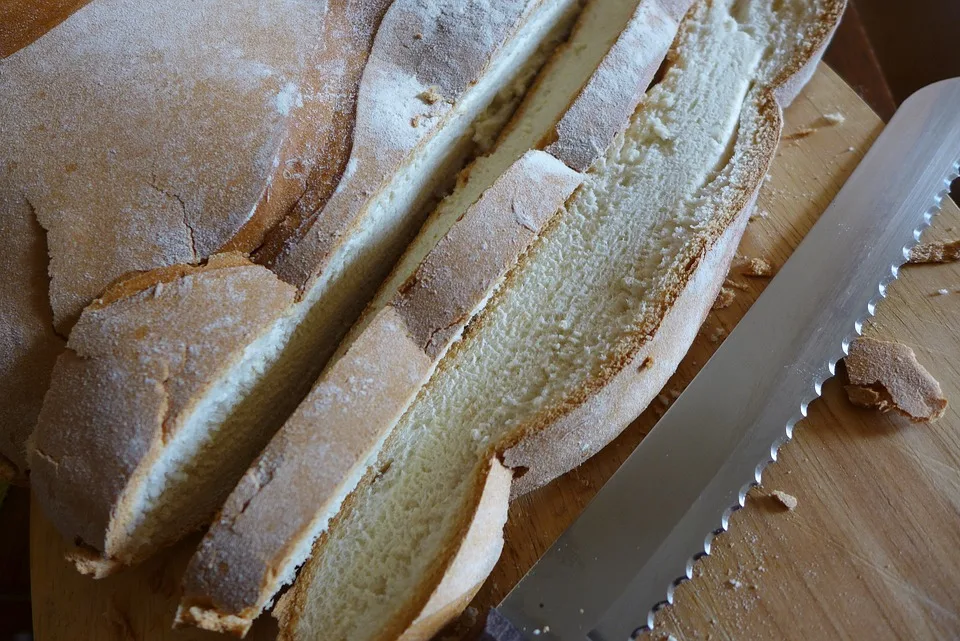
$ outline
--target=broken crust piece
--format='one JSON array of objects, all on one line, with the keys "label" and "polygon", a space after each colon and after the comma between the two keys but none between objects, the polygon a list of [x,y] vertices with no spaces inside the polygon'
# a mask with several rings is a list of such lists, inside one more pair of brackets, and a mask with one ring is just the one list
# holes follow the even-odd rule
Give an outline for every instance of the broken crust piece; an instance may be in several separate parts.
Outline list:
[{"label": "broken crust piece", "polygon": [[955,262],[960,260],[960,239],[948,242],[934,242],[920,243],[912,248],[909,255],[908,264],[922,264]]},{"label": "broken crust piece", "polygon": [[797,507],[798,501],[796,497],[780,490],[773,490],[771,494],[775,499],[778,502],[785,508],[792,511]]},{"label": "broken crust piece", "polygon": [[893,410],[915,422],[934,421],[942,416],[948,404],[938,383],[916,359],[914,351],[906,345],[867,338],[859,338],[851,345],[850,352],[845,361],[850,384],[845,387],[850,401],[856,405],[885,412]]}]

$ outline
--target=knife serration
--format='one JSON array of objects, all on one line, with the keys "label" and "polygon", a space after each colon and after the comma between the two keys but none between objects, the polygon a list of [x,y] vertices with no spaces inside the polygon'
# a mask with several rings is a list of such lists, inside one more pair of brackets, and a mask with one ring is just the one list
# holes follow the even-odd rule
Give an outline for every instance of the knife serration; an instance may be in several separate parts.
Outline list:
[{"label": "knife serration", "polygon": [[626,641],[654,623],[654,611],[673,600],[674,588],[691,577],[695,560],[709,553],[713,537],[728,528],[731,514],[744,505],[749,489],[760,482],[763,470],[792,433],[862,327],[928,225],[960,169],[960,77],[931,85],[915,93],[904,103],[825,212],[743,319],[688,387],[572,525],[497,608],[527,638],[570,641]]}]

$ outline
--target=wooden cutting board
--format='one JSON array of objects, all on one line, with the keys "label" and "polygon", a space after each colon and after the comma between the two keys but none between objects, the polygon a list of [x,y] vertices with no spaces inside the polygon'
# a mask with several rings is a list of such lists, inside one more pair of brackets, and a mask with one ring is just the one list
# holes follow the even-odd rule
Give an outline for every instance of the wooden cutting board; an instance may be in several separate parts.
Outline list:
[{"label": "wooden cutting board", "polygon": [[[778,639],[952,638],[960,636],[960,417],[954,407],[937,423],[923,426],[850,406],[837,379],[826,385],[823,399],[813,404],[809,416],[740,512],[733,517],[731,531],[715,540],[714,554],[697,565],[696,579],[678,590],[675,606],[664,611],[651,638]],[[786,115],[787,133],[740,249],[746,257],[762,257],[779,267],[819,216],[883,126],[880,121],[834,73],[823,66]],[[213,639],[215,634],[169,630],[178,594],[179,579],[196,539],[189,541],[131,571],[97,582],[79,576],[62,560],[66,545],[34,505],[31,518],[31,564],[35,636],[38,641]],[[572,520],[663,413],[665,403],[657,402],[612,444],[580,468],[512,504],[502,560],[473,603],[480,609],[498,602]],[[942,288],[960,291],[960,265],[909,267],[895,284],[867,333],[913,345],[920,361],[939,379],[948,397],[960,400],[960,293],[933,295]],[[712,312],[696,342],[666,389],[665,402],[683,389],[768,282],[740,277],[736,265],[731,276],[746,285],[730,308]],[[960,212],[950,202],[926,238],[960,237]],[[792,512],[778,506],[768,495],[775,488],[796,496],[800,504]],[[267,640],[274,634],[270,617],[262,617],[251,636]],[[833,125],[824,115],[840,113],[845,119]],[[790,134],[809,130],[810,134],[790,140]]]}]

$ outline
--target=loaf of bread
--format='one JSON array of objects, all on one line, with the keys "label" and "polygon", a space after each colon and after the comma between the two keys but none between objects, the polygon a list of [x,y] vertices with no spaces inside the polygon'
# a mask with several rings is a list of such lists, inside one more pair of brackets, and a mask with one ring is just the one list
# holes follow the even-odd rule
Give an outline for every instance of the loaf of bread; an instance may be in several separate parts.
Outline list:
[{"label": "loaf of bread", "polygon": [[[183,351],[202,359],[208,337],[159,330],[115,335],[109,358],[92,350],[88,358],[61,357],[35,431],[32,477],[38,499],[65,536],[82,543],[86,553],[78,558],[78,569],[100,575],[139,560],[209,522],[240,475],[311,386],[324,363],[421,224],[436,191],[444,189],[482,138],[501,128],[575,5],[573,0],[512,0],[508,2],[444,0],[331,2],[324,15],[321,60],[329,60],[331,73],[323,78],[323,92],[309,99],[324,102],[334,140],[328,153],[346,152],[345,163],[328,158],[328,168],[307,179],[307,190],[279,224],[265,234],[255,258],[278,276],[272,296],[283,299],[290,285],[294,293],[263,331],[225,336],[202,384],[189,380],[189,371],[172,365],[164,387],[183,389],[183,402],[160,414],[154,404],[129,397],[131,365],[115,353],[139,362],[148,354],[169,363],[181,362]],[[100,300],[81,317],[87,334],[108,335],[128,306]],[[71,498],[91,478],[110,478],[109,487],[98,487],[82,502]],[[176,313],[207,315],[199,300],[190,298]],[[262,296],[240,280],[234,286],[238,297]],[[153,287],[161,272],[140,276],[145,290]],[[345,114],[340,95],[355,96],[355,108]],[[188,287],[186,283],[162,283],[164,289]],[[98,386],[82,384],[96,377]],[[91,510],[105,518],[90,519]]]},{"label": "loaf of bread", "polygon": [[581,186],[527,252],[438,367],[384,443],[371,470],[352,493],[273,612],[280,619],[280,639],[426,639],[469,599],[492,567],[502,545],[502,523],[508,494],[505,477],[513,476],[513,494],[535,488],[576,465],[605,445],[654,398],[689,346],[718,293],[783,129],[781,107],[790,102],[812,71],[843,10],[843,0],[701,0],[686,17],[661,81],[647,93],[626,129],[590,168]]},{"label": "loaf of bread", "polygon": [[456,189],[434,212],[358,324],[351,331],[309,395],[246,474],[223,507],[187,570],[178,622],[242,634],[305,559],[313,540],[317,538],[377,455],[377,450],[443,355],[490,294],[585,177],[574,168],[586,168],[624,126],[671,44],[686,6],[665,6],[656,1],[592,0],[579,17],[571,35],[540,74],[493,150],[472,163],[462,174]]},{"label": "loaf of bread", "polygon": [[[10,237],[1,267],[14,277],[0,285],[0,451],[24,480],[26,468],[25,440],[34,427],[56,354],[83,308],[123,274],[179,263],[197,263],[233,240],[238,249],[252,249],[261,241],[245,229],[273,226],[306,188],[296,167],[324,162],[317,144],[321,122],[313,116],[318,40],[323,22],[323,4],[314,0],[157,0],[98,0],[84,6],[57,27],[0,62],[0,217]],[[21,11],[29,13],[31,2],[23,2]]]}]

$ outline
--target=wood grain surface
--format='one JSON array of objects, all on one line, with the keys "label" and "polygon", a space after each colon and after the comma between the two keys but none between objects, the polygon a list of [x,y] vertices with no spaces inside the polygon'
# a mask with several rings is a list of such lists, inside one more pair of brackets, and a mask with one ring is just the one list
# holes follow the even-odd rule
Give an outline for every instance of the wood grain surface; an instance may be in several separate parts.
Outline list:
[{"label": "wood grain surface", "polygon": [[[774,639],[952,638],[960,636],[960,429],[960,418],[953,406],[937,424],[918,425],[850,406],[837,379],[831,381],[775,464],[766,471],[763,484],[733,518],[731,532],[716,538],[713,555],[697,565],[697,578],[678,589],[675,606],[664,611],[651,638]],[[827,67],[823,67],[787,113],[787,133],[812,126],[814,134],[782,145],[740,250],[745,257],[762,257],[779,267],[803,237],[882,128],[880,121]],[[31,517],[31,556],[35,638],[39,641],[215,639],[215,634],[169,630],[179,588],[179,577],[196,539],[184,543],[137,568],[96,583],[78,575],[62,560],[66,545],[34,505]],[[502,560],[475,600],[477,609],[496,603],[567,526],[657,420],[666,405],[658,402],[607,448],[578,469],[513,504]],[[932,297],[938,289],[960,290],[960,265],[910,267],[892,289],[869,333],[910,343],[950,397],[960,399],[959,293]],[[768,281],[741,277],[736,266],[731,277],[747,286],[728,308],[711,313],[693,348],[666,389],[665,401],[683,388],[748,308]],[[960,212],[950,204],[927,236],[960,237]],[[775,488],[798,497],[797,509],[787,512],[768,497]],[[262,617],[251,636],[258,640],[272,637],[271,618]],[[822,119],[828,113],[843,113],[845,121],[834,125]]]}]

